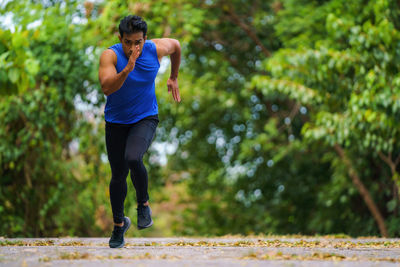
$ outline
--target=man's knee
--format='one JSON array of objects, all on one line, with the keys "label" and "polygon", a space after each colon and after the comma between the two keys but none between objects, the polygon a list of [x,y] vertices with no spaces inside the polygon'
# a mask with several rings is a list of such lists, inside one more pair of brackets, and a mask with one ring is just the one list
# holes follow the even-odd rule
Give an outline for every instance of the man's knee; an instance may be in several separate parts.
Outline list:
[{"label": "man's knee", "polygon": [[112,172],[111,183],[122,183],[126,181],[127,176],[129,172],[129,170],[123,171],[118,170],[118,171],[115,170]]},{"label": "man's knee", "polygon": [[131,155],[126,155],[126,160],[128,164],[131,168],[142,164],[142,156],[138,154],[129,154]]}]

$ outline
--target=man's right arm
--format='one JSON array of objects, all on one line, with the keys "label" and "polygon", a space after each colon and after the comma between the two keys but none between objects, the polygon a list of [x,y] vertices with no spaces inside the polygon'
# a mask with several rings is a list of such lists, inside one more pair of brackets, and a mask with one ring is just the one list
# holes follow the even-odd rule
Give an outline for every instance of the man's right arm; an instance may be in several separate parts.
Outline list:
[{"label": "man's right arm", "polygon": [[115,66],[117,62],[117,57],[115,53],[110,49],[106,49],[102,54],[100,58],[99,73],[99,79],[103,93],[107,96],[115,92],[120,89],[123,84],[128,76],[129,73],[133,70],[137,56],[139,56],[134,53],[132,53],[126,66],[121,72],[117,73]]}]

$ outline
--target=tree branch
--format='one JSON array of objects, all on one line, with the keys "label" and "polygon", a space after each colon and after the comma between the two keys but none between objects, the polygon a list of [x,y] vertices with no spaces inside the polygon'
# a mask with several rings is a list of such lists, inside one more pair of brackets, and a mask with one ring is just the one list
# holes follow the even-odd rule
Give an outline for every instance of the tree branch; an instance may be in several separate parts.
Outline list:
[{"label": "tree branch", "polygon": [[337,153],[340,157],[346,166],[347,166],[349,175],[352,180],[353,184],[356,186],[368,208],[372,214],[377,224],[381,234],[384,237],[388,237],[387,229],[382,215],[364,184],[362,182],[354,168],[352,163],[345,153],[344,149],[340,146],[336,144],[334,147]]},{"label": "tree branch", "polygon": [[400,162],[400,153],[399,156],[396,158],[395,163],[396,167]]},{"label": "tree branch", "polygon": [[242,21],[238,15],[235,12],[231,6],[226,3],[223,2],[223,6],[228,6],[224,10],[229,14],[228,18],[235,24],[245,31],[248,36],[259,46],[266,57],[272,56],[271,55],[271,54],[267,48],[266,48],[258,37],[254,30]]},{"label": "tree branch", "polygon": [[380,151],[381,152],[378,152],[379,157],[387,164],[389,165],[391,172],[393,180],[396,193],[395,195],[396,199],[399,198],[400,200],[400,196],[398,193],[400,189],[400,185],[397,173],[396,174],[396,170],[398,163],[399,156],[393,163],[391,151],[388,156],[387,156]]},{"label": "tree branch", "polygon": [[[289,120],[292,121],[293,119],[298,113],[300,109],[301,105],[299,102],[295,102],[295,103],[292,109],[287,117],[291,119]],[[284,124],[282,125],[278,128],[279,133],[280,132],[284,129],[284,128],[288,126],[289,125]]]},{"label": "tree branch", "polygon": [[391,154],[390,154],[387,156],[380,151],[381,152],[378,152],[379,157],[386,163],[388,164],[391,170],[393,176],[395,174],[396,170],[396,164],[392,161],[391,156]]}]

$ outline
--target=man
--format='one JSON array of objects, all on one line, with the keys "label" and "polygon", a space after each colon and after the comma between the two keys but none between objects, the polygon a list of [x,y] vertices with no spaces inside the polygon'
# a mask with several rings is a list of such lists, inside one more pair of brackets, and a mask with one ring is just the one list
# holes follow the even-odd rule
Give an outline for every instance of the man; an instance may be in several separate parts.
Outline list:
[{"label": "man", "polygon": [[149,227],[153,224],[149,202],[147,172],[142,160],[144,154],[152,142],[158,122],[158,108],[155,93],[155,80],[162,57],[170,55],[171,63],[171,75],[167,82],[168,92],[172,93],[174,101],[180,102],[180,97],[177,80],[181,54],[180,44],[177,40],[166,38],[147,40],[147,24],[141,17],[132,15],[121,19],[119,26],[119,37],[120,43],[113,45],[103,52],[100,58],[99,77],[102,90],[107,97],[105,109],[106,137],[106,146],[112,173],[109,189],[114,224],[114,228],[109,243],[110,248],[120,248],[124,246],[124,235],[131,223],[130,219],[124,215],[124,202],[127,192],[127,184],[126,179],[130,169],[131,179],[136,190],[137,202],[137,226],[139,230]]}]

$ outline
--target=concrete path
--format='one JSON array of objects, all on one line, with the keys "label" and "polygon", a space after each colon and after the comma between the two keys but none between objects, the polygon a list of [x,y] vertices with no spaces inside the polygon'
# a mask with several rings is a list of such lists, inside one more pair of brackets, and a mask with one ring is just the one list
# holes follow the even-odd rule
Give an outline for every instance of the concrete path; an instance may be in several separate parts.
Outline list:
[{"label": "concrete path", "polygon": [[10,239],[0,238],[0,266],[55,266],[59,267],[88,266],[98,267],[107,266],[152,266],[156,267],[185,266],[235,266],[313,266],[317,267],[332,266],[400,266],[400,239],[344,239],[320,237],[316,238],[252,237],[224,237],[222,238],[126,238],[126,246],[121,249],[109,249],[108,244],[108,238],[48,238],[42,239],[14,238]]}]

